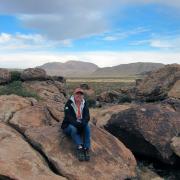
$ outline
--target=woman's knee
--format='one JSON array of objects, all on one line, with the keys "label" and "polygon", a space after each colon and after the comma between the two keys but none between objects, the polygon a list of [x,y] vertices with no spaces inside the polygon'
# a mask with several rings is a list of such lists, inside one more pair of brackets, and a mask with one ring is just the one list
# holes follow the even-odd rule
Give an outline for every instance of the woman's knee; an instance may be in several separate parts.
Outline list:
[{"label": "woman's knee", "polygon": [[70,130],[70,134],[77,134],[77,128],[72,125],[69,125]]},{"label": "woman's knee", "polygon": [[73,126],[70,124],[62,131],[66,134],[69,135],[77,133],[77,128]]}]

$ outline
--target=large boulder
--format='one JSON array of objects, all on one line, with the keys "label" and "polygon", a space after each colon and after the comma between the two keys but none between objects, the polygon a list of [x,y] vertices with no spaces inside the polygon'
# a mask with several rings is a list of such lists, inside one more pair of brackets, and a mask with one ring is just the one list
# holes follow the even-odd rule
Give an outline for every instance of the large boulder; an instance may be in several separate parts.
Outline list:
[{"label": "large boulder", "polygon": [[50,179],[57,180],[64,180],[66,179],[61,176],[57,175],[51,171],[46,163],[41,157],[38,152],[33,149],[29,144],[29,143],[24,140],[21,135],[12,128],[7,125],[3,124],[5,123],[0,122],[0,175],[0,179],[5,179],[22,180],[26,179],[27,180],[52,180]]},{"label": "large boulder", "polygon": [[75,148],[71,140],[67,137],[59,130],[58,126],[45,127],[41,128],[29,129],[25,132],[26,137],[32,142],[34,146],[41,149],[41,150],[56,167],[57,171],[65,177],[69,179],[75,179],[79,180],[84,179],[93,179],[91,180],[100,179],[106,180],[113,179],[123,179],[135,177],[135,172],[136,162],[134,157],[130,151],[119,141],[114,137],[108,133],[104,131],[93,126],[91,126],[92,137],[92,141],[91,162],[85,163],[79,162],[75,156]]},{"label": "large boulder", "polygon": [[119,93],[115,91],[105,91],[101,93],[97,98],[98,101],[103,102],[110,103],[117,102],[118,101]]},{"label": "large boulder", "polygon": [[[131,178],[136,176],[136,161],[133,155],[130,150],[125,147],[120,141],[107,132],[95,126],[91,125],[92,139],[92,148],[91,157],[92,157],[90,162],[79,162],[75,155],[75,148],[72,140],[67,137],[63,133],[60,129],[60,125],[62,121],[62,117],[58,123],[57,120],[48,109],[47,104],[44,104],[42,101],[33,103],[31,99],[24,99],[25,103],[27,100],[27,106],[25,105],[22,107],[14,109],[12,114],[5,123],[21,135],[20,139],[30,145],[31,149],[35,151],[41,158],[42,162],[42,166],[44,161],[49,164],[50,172],[54,172],[59,175],[58,178],[62,178],[60,175],[69,179],[75,179],[79,180],[84,179],[122,179]],[[16,145],[20,146],[18,150],[19,157],[16,153],[19,163],[29,162],[27,160],[31,159],[33,165],[35,158],[30,155],[30,152],[26,154],[26,147],[25,150],[17,143],[17,144],[10,142],[9,147],[13,146],[11,150],[17,149]],[[9,175],[0,165],[0,170],[3,176],[15,178],[20,179],[27,177],[23,174],[19,177],[13,175],[17,172],[14,170],[12,175],[8,169]],[[38,171],[34,173],[34,167],[32,171],[28,172],[32,173],[36,174],[35,180],[39,178],[40,179],[56,179],[56,175],[52,173],[55,177],[49,178],[46,172],[47,178],[41,177],[41,175],[38,175]],[[21,162],[21,154],[24,158]],[[7,158],[4,156],[3,163]],[[35,164],[39,167],[41,167],[38,163]],[[21,167],[22,173],[25,172]],[[6,103],[8,102],[8,98],[6,98]],[[7,156],[8,156],[8,150],[6,150]],[[9,156],[12,159],[16,157]],[[27,165],[25,163],[24,167]],[[16,168],[16,165],[13,166]],[[7,144],[8,147],[8,141]]]},{"label": "large boulder", "polygon": [[63,118],[64,114],[64,105],[67,99],[66,100],[65,92],[65,88],[63,83],[55,81],[48,80],[46,81],[27,81],[23,83],[23,86],[29,90],[32,91],[36,92],[41,99],[40,100],[41,103],[45,105],[43,106],[47,106],[48,111],[52,114],[53,117],[59,121]]},{"label": "large boulder", "polygon": [[176,64],[172,64],[174,65],[167,65],[160,69],[156,71],[152,71],[149,75],[136,85],[136,98],[142,101],[157,101],[162,100],[168,97],[173,97],[180,98],[179,95],[179,90],[180,70],[180,65]]},{"label": "large boulder", "polygon": [[52,80],[49,80],[45,81],[27,81],[23,83],[23,86],[29,90],[32,91],[36,92],[41,99],[45,102],[51,102],[49,101],[65,103],[66,99],[63,92],[65,92],[65,88],[63,83],[51,81]]},{"label": "large boulder", "polygon": [[47,74],[46,76],[46,71],[44,69],[38,68],[27,68],[29,69],[25,69],[21,74],[21,79],[25,81],[32,80],[46,80]]},{"label": "large boulder", "polygon": [[97,95],[97,101],[103,102],[106,103],[118,103],[131,102],[131,96],[130,98],[129,94],[125,93],[123,93],[120,91],[110,90],[112,91],[106,91],[102,92],[98,97]]},{"label": "large boulder", "polygon": [[135,153],[158,159],[163,162],[172,164],[176,161],[177,157],[173,152],[170,146],[171,140],[174,136],[177,136],[180,132],[180,112],[176,111],[169,106],[165,106],[160,104],[143,104],[128,109],[112,115],[110,119],[106,122],[105,129],[107,130],[115,136],[119,138],[123,143]]},{"label": "large boulder", "polygon": [[105,106],[101,108],[94,108],[90,109],[91,118],[91,122],[98,127],[103,128],[107,124],[109,120],[113,115],[125,110],[126,110],[133,107],[134,106],[136,105],[134,104],[124,104],[122,105],[117,105]]},{"label": "large boulder", "polygon": [[6,69],[0,68],[0,86],[2,84],[6,84],[7,83],[11,80],[11,76],[10,72]]},{"label": "large boulder", "polygon": [[63,118],[64,114],[63,112],[64,110],[64,103],[66,102],[66,98],[63,93],[65,91],[64,84],[61,83],[48,80],[49,81],[29,81],[23,82],[23,86],[30,91],[34,92],[38,93],[37,94],[40,98],[39,102],[33,98],[25,98],[15,95],[11,95],[7,96],[7,95],[0,96],[0,110],[1,108],[0,115],[0,120],[6,121],[12,116],[14,112],[18,111],[26,107],[31,105],[40,104],[46,107],[46,111],[47,111],[58,121]]},{"label": "large boulder", "polygon": [[[101,179],[111,179],[115,178],[122,179],[133,177],[136,175],[135,171],[136,163],[135,159],[131,152],[118,140],[110,134],[92,125],[91,127],[92,133],[92,159],[90,162],[86,163],[79,162],[75,156],[75,148],[72,142],[69,138],[64,135],[60,129],[60,124],[54,123],[48,124],[46,118],[47,120],[47,115],[43,114],[44,110],[40,108],[32,111],[32,109],[26,108],[20,111],[19,111],[10,119],[9,124],[16,129],[26,137],[31,144],[44,154],[52,164],[56,167],[56,171],[60,174],[70,179]],[[24,118],[26,114],[29,118]],[[54,122],[51,118],[49,122]]]}]

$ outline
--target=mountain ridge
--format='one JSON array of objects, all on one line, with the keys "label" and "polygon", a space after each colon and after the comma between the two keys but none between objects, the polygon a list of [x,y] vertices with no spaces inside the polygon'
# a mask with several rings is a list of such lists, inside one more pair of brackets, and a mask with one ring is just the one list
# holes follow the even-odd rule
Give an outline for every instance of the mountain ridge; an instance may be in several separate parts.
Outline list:
[{"label": "mountain ridge", "polygon": [[82,76],[86,75],[87,76],[89,75],[97,69],[99,68],[98,66],[94,64],[89,62],[75,61],[71,60],[64,63],[58,62],[56,62],[46,63],[40,66],[37,67],[46,70],[47,74],[52,75],[70,76],[76,77],[78,76]]},{"label": "mountain ridge", "polygon": [[121,64],[116,66],[100,68],[93,72],[92,76],[98,77],[103,76],[113,77],[120,76],[130,76],[144,74],[147,72],[151,71],[156,70],[164,66],[165,65],[161,63],[145,62],[135,62],[137,63]]},{"label": "mountain ridge", "polygon": [[151,71],[156,70],[164,66],[165,65],[161,63],[145,62],[139,62],[126,64],[122,64],[110,67],[104,67],[102,68],[93,63],[80,61],[75,61],[71,60],[64,63],[60,62],[49,62],[37,67],[44,69],[45,71],[46,69],[47,74],[52,75],[59,75],[69,77],[82,77],[80,76],[89,77],[112,77],[127,76],[131,76],[135,75],[144,74],[147,72]]}]

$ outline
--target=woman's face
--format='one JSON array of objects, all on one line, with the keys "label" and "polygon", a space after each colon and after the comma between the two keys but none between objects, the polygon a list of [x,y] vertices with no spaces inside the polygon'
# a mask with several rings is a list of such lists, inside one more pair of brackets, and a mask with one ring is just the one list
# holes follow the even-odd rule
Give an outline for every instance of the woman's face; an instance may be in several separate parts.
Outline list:
[{"label": "woman's face", "polygon": [[74,97],[75,101],[80,103],[81,102],[83,98],[83,94],[81,93],[77,93],[73,95],[75,96]]}]

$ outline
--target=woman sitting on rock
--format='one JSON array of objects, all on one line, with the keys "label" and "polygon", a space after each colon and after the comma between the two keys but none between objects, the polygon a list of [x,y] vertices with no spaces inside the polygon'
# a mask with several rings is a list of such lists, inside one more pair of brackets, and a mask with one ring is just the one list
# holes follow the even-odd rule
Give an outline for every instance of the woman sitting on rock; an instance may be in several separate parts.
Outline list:
[{"label": "woman sitting on rock", "polygon": [[62,128],[64,133],[70,136],[73,140],[76,146],[77,150],[77,156],[80,161],[84,161],[84,160],[88,161],[90,160],[90,156],[89,152],[90,148],[90,128],[88,124],[90,118],[89,111],[87,104],[84,98],[84,93],[82,89],[80,88],[76,88],[74,92],[74,95],[72,95],[65,105],[64,110],[64,119],[62,124],[61,127]]}]

